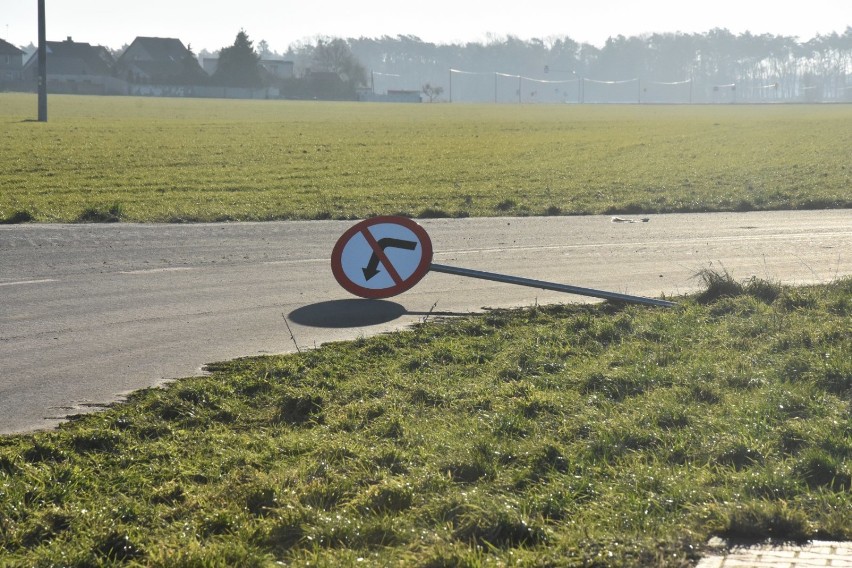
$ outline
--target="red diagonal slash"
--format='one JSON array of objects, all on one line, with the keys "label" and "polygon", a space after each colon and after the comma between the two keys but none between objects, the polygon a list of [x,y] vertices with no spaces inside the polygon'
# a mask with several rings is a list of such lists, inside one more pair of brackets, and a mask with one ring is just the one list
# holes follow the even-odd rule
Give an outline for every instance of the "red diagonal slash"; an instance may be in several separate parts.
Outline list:
[{"label": "red diagonal slash", "polygon": [[370,232],[366,227],[360,231],[389,274],[397,286],[402,283],[402,279],[392,264],[382,248],[374,237]]}]

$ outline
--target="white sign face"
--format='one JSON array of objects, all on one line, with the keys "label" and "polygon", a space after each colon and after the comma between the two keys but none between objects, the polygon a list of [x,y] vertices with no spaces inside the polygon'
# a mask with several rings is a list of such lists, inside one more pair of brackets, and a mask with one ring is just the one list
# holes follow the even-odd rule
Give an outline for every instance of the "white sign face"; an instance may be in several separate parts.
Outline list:
[{"label": "white sign face", "polygon": [[347,290],[362,297],[373,298],[388,297],[401,293],[416,284],[428,271],[432,256],[431,241],[423,229],[408,218],[398,217],[377,217],[362,222],[351,228],[338,240],[332,255],[332,269],[336,279]]}]

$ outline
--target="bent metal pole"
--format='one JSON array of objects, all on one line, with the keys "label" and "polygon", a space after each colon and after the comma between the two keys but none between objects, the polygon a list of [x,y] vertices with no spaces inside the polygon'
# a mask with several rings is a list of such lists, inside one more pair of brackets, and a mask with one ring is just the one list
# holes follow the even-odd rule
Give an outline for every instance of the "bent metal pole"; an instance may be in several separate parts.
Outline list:
[{"label": "bent metal pole", "polygon": [[675,307],[676,303],[669,301],[630,295],[574,286],[555,283],[539,280],[493,273],[431,263],[429,269],[430,271],[494,281],[531,287],[542,289],[575,294],[623,302],[662,307]]}]

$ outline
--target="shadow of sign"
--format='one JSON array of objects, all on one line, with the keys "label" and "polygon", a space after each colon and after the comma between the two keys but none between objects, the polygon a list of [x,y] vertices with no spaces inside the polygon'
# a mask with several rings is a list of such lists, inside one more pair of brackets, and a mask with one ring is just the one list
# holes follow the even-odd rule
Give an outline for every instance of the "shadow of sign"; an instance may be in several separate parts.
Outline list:
[{"label": "shadow of sign", "polygon": [[288,319],[296,324],[313,327],[336,328],[360,327],[387,323],[407,314],[405,307],[397,303],[384,300],[351,299],[322,302],[305,306],[290,312]]},{"label": "shadow of sign", "polygon": [[339,328],[360,327],[383,324],[394,320],[405,315],[423,317],[456,317],[470,315],[470,312],[423,311],[409,311],[403,306],[397,303],[385,300],[375,299],[347,299],[322,302],[301,307],[291,312],[287,317],[292,322],[303,326],[329,328]]}]

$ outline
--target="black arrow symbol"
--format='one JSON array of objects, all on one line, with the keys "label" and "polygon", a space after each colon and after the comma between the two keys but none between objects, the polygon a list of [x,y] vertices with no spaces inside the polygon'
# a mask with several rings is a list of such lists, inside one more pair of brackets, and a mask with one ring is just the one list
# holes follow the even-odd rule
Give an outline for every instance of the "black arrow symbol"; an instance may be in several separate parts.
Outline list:
[{"label": "black arrow symbol", "polygon": [[[388,237],[377,240],[377,242],[382,251],[388,247],[399,248],[407,250],[415,250],[418,243],[415,241],[410,241]],[[369,280],[381,271],[377,268],[380,260],[376,252],[373,252],[366,267],[362,269],[366,281]]]}]

